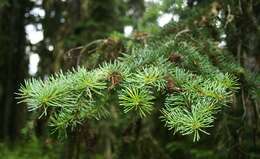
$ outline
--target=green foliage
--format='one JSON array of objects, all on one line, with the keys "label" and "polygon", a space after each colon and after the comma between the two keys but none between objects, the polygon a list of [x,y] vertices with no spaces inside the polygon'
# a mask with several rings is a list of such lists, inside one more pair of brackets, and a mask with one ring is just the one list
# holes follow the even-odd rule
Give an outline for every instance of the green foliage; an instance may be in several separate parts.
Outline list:
[{"label": "green foliage", "polygon": [[[88,44],[89,48],[83,47],[80,61],[87,65],[65,73],[59,72],[52,76],[44,79],[34,79],[26,80],[19,93],[20,101],[28,104],[28,108],[36,117],[48,122],[54,133],[59,132],[60,135],[69,135],[73,141],[75,136],[79,135],[80,141],[75,141],[74,145],[85,146],[95,150],[93,154],[81,147],[81,151],[90,159],[92,155],[98,158],[170,158],[176,155],[180,158],[233,158],[229,156],[235,154],[235,158],[243,158],[237,152],[252,158],[257,154],[258,139],[256,128],[260,93],[259,88],[259,78],[246,71],[236,62],[231,53],[236,54],[236,38],[244,37],[236,27],[232,26],[236,35],[230,35],[229,26],[225,24],[225,14],[234,14],[236,18],[243,21],[231,2],[220,0],[222,17],[211,15],[211,1],[204,1],[191,8],[183,6],[183,0],[165,0],[161,3],[148,7],[144,16],[137,24],[137,31],[130,38],[123,37],[122,33],[114,32],[108,39],[102,39],[115,29],[122,32],[123,26],[119,1],[113,0],[105,2],[92,0],[82,2],[80,9],[74,8],[71,12],[67,12],[68,8],[63,8],[58,4],[54,3],[54,8],[46,11],[46,16],[53,21],[52,12],[56,11],[57,21],[61,21],[59,15],[64,13],[65,21],[65,30],[54,32],[58,29],[46,17],[43,21],[46,40],[43,40],[47,47],[40,45],[44,52],[41,58],[41,64],[46,58],[49,38],[56,34],[58,43],[53,42],[53,37],[50,43],[55,46],[52,56],[76,46],[82,45],[98,38],[103,38]],[[157,17],[165,13],[180,15],[180,22],[171,22],[162,29],[157,25]],[[231,44],[227,43],[227,49],[220,48],[216,45],[221,40],[228,42],[227,38],[220,39],[220,35],[225,35],[229,38],[235,37]],[[242,54],[246,53],[246,49],[254,45],[248,45],[243,42]],[[75,10],[82,10],[79,17],[73,14]],[[66,0],[66,7],[74,6],[72,2]],[[221,21],[220,28],[215,27],[215,23]],[[231,12],[222,8],[226,7],[231,7]],[[78,50],[74,50],[73,55],[77,56]],[[231,25],[241,24],[239,20]],[[41,65],[40,71],[47,69]],[[230,100],[234,100],[230,109]],[[257,141],[251,143],[252,137]],[[22,156],[15,153],[16,158]],[[91,2],[97,5],[87,5]],[[191,136],[185,138],[179,135]],[[249,33],[246,37],[253,37]],[[97,144],[91,145],[94,140]],[[201,8],[202,3],[207,4]],[[241,86],[238,94],[236,91]],[[175,137],[171,136],[174,131]],[[233,97],[236,92],[237,97]],[[129,21],[127,25],[131,25]]]},{"label": "green foliage", "polygon": [[166,88],[166,80],[164,78],[166,74],[167,69],[160,68],[155,66],[151,66],[153,67],[145,68],[141,71],[138,70],[137,73],[134,74],[131,80],[136,86],[141,87],[148,86],[157,88],[157,90],[164,89]]},{"label": "green foliage", "polygon": [[179,132],[183,135],[194,134],[194,136],[193,141],[197,141],[201,138],[200,137],[199,133],[202,132],[206,134],[210,134],[203,130],[208,127],[211,127],[214,120],[214,116],[213,115],[214,111],[211,109],[213,109],[211,105],[205,105],[205,103],[199,103],[195,105],[191,105],[192,110],[190,112],[188,109],[177,107],[169,109],[166,109],[169,111],[164,111],[166,122],[166,123],[170,129],[174,129],[175,132]]},{"label": "green foliage", "polygon": [[0,8],[7,6],[9,6],[10,5],[8,1],[9,0],[0,0]]},{"label": "green foliage", "polygon": [[[163,40],[159,40],[161,35],[158,34],[149,40],[145,47],[136,45],[128,49],[128,53],[113,62],[104,63],[97,68],[92,70],[87,70],[83,66],[66,73],[61,72],[54,75],[45,80],[37,80],[35,79],[27,80],[20,90],[19,97],[21,101],[28,104],[29,110],[39,112],[41,117],[48,114],[50,117],[50,125],[54,127],[54,130],[63,131],[74,128],[81,125],[85,121],[93,119],[103,119],[108,117],[111,113],[108,108],[110,101],[108,99],[116,96],[120,105],[118,109],[122,108],[125,113],[135,113],[140,117],[145,118],[155,109],[159,109],[162,113],[161,117],[169,129],[184,135],[194,134],[193,140],[198,142],[201,133],[210,134],[205,130],[209,127],[212,127],[215,120],[216,113],[223,109],[223,106],[229,102],[234,92],[238,87],[234,75],[229,74],[227,70],[222,70],[215,64],[211,62],[207,54],[199,47],[195,47],[189,40],[184,40],[180,42],[176,40],[176,35],[166,36]],[[157,100],[158,96],[166,96],[166,100],[160,99],[165,106],[161,107],[156,106],[154,101]],[[220,64],[225,62],[223,59]]]},{"label": "green foliage", "polygon": [[133,88],[125,87],[127,88],[123,89],[119,96],[120,104],[121,105],[124,107],[124,112],[126,113],[132,110],[135,110],[141,116],[139,117],[144,117],[151,112],[153,107],[151,106],[153,105],[152,101],[154,98],[154,97],[150,95],[150,92],[144,89],[137,88]]},{"label": "green foliage", "polygon": [[20,143],[11,148],[9,148],[11,147],[7,144],[0,143],[0,156],[1,156],[6,159],[26,159],[30,158],[37,159],[47,159],[58,158],[60,149],[59,150],[60,145],[56,144],[52,144],[42,143],[34,137],[25,143]]}]

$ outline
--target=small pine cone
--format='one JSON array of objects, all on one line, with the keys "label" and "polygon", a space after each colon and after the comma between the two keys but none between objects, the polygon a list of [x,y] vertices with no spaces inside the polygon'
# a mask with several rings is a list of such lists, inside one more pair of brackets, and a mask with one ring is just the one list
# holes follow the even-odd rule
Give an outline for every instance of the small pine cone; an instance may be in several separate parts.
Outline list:
[{"label": "small pine cone", "polygon": [[109,78],[109,80],[111,83],[111,85],[108,89],[110,90],[114,88],[118,83],[119,85],[119,83],[122,79],[121,75],[119,73],[115,72],[111,74]]},{"label": "small pine cone", "polygon": [[144,32],[134,32],[133,36],[134,38],[135,39],[139,41],[143,41],[147,39],[148,37],[148,33]]},{"label": "small pine cone", "polygon": [[177,87],[173,79],[169,76],[167,76],[168,77],[165,77],[166,82],[167,80],[167,91],[170,93],[177,92],[181,92],[182,91],[181,88]]},{"label": "small pine cone", "polygon": [[177,53],[172,53],[169,58],[169,61],[173,63],[180,63],[181,62],[183,57],[179,54]]},{"label": "small pine cone", "polygon": [[111,38],[108,38],[104,40],[104,44],[109,45],[114,45],[119,42],[115,39]]}]

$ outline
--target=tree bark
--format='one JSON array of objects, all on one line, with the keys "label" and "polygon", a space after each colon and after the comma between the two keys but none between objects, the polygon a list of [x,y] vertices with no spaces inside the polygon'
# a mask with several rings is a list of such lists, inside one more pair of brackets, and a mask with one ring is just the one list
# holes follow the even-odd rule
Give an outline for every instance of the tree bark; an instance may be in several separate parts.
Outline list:
[{"label": "tree bark", "polygon": [[25,114],[25,109],[24,105],[18,104],[15,98],[15,92],[17,92],[20,85],[23,81],[27,74],[28,70],[28,64],[27,59],[25,53],[25,47],[26,39],[24,26],[25,20],[25,14],[28,1],[24,0],[9,0],[9,5],[5,6],[0,9],[0,36],[1,34],[0,43],[1,43],[0,52],[2,59],[0,66],[1,67],[0,76],[2,91],[3,93],[1,94],[0,101],[1,105],[0,106],[0,139],[7,139],[12,141],[16,141],[19,137],[20,131],[24,124]]}]

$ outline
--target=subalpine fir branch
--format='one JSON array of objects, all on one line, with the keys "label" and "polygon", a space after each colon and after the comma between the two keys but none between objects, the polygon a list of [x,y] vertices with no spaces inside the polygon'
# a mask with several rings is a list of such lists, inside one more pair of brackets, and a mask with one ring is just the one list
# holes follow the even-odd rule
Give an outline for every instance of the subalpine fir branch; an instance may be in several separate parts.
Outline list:
[{"label": "subalpine fir branch", "polygon": [[[224,72],[211,62],[208,55],[185,41],[182,42],[176,41],[173,37],[169,36],[160,41],[154,40],[150,40],[145,48],[140,47],[134,48],[117,60],[101,64],[98,68],[91,70],[86,70],[83,66],[66,73],[60,72],[50,77],[46,80],[35,79],[27,80],[24,85],[20,88],[19,95],[20,101],[27,103],[29,110],[40,112],[39,117],[50,113],[50,124],[54,129],[63,131],[69,128],[74,128],[78,126],[86,120],[106,118],[110,113],[107,108],[110,97],[114,95],[110,92],[115,91],[119,101],[119,108],[123,110],[126,114],[131,112],[143,118],[147,116],[155,109],[160,109],[162,113],[161,117],[168,128],[183,135],[194,135],[194,141],[199,141],[201,133],[209,134],[206,129],[213,126],[216,113],[220,111],[229,101],[231,96],[237,88],[236,78],[231,74]],[[166,95],[165,107],[157,107],[154,103],[156,98],[155,94]]]}]

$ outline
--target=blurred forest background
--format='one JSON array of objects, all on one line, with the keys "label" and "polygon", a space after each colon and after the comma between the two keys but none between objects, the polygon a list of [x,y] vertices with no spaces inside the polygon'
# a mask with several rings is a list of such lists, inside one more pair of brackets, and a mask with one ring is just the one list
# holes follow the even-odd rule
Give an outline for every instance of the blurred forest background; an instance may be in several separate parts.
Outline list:
[{"label": "blurred forest background", "polygon": [[[160,158],[164,159],[175,158],[232,158],[236,159],[249,158],[260,158],[260,108],[259,104],[260,70],[260,0],[254,0],[0,0],[0,147],[0,158],[7,159],[41,159],[58,158],[62,159],[81,158],[109,159],[116,158]],[[33,113],[28,112],[25,104],[17,104],[16,93],[26,78],[34,77],[45,78],[61,69],[65,71],[80,64],[92,69],[102,62],[115,59],[130,46],[135,44],[128,39],[142,43],[148,37],[159,32],[165,25],[173,32],[191,31],[202,27],[206,38],[193,39],[197,41],[205,41],[210,36],[220,48],[228,50],[238,63],[250,72],[250,76],[241,77],[241,89],[237,92],[236,99],[218,119],[216,126],[211,131],[211,136],[204,135],[199,143],[194,143],[190,140],[180,135],[173,135],[165,128],[158,127],[161,123],[157,120],[151,119],[145,126],[137,122],[122,126],[121,121],[105,121],[95,122],[88,131],[86,141],[82,141],[73,135],[63,140],[58,139],[50,133],[46,118],[35,119]],[[91,43],[91,49],[83,53],[82,47]],[[138,132],[143,127],[149,127],[149,131]],[[257,90],[252,93],[252,89]]]}]

